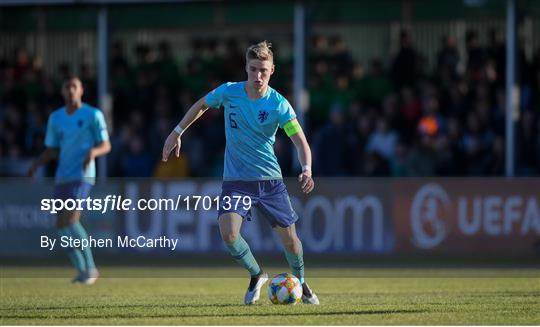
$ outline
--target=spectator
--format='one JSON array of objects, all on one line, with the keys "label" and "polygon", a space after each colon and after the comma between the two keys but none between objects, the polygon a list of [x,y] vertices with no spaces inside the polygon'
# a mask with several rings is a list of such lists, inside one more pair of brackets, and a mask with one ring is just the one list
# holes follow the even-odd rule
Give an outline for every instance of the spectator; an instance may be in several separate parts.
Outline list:
[{"label": "spectator", "polygon": [[458,79],[458,72],[457,70],[460,59],[460,56],[457,48],[457,44],[456,39],[452,36],[448,35],[444,35],[442,39],[442,47],[437,56],[437,65],[436,72],[439,82],[443,85],[447,86]]},{"label": "spectator", "polygon": [[491,150],[491,152],[486,159],[488,168],[486,175],[493,176],[502,176],[505,172],[505,148],[504,139],[500,136],[496,136],[494,139]]},{"label": "spectator", "polygon": [[386,160],[376,152],[368,152],[364,158],[362,175],[368,177],[384,177],[390,175],[390,169],[388,161]]},{"label": "spectator", "polygon": [[467,127],[462,140],[464,148],[465,160],[468,162],[466,174],[476,176],[485,174],[488,169],[486,160],[485,159],[486,151],[489,147],[491,143],[491,136],[489,132],[483,131],[477,114],[471,111],[467,118]]},{"label": "spectator", "polygon": [[384,72],[382,62],[377,57],[371,61],[369,74],[356,85],[358,96],[361,100],[371,105],[380,106],[382,99],[393,91],[393,86],[390,80]]},{"label": "spectator", "polygon": [[398,139],[398,135],[396,131],[390,129],[389,125],[386,119],[381,117],[377,121],[376,130],[371,135],[368,141],[366,148],[367,153],[374,152],[382,158],[388,161],[393,160],[395,153],[395,149]]},{"label": "spectator", "polygon": [[154,166],[157,161],[156,157],[152,157],[143,139],[140,135],[136,134],[127,141],[127,150],[121,161],[121,169],[125,176],[136,177],[148,177],[152,176]]},{"label": "spectator", "polygon": [[413,176],[424,177],[435,176],[437,165],[437,155],[435,151],[434,143],[435,139],[427,134],[422,134],[416,140],[416,145],[412,147],[407,157],[406,166],[406,171],[408,176]]},{"label": "spectator", "polygon": [[498,87],[504,85],[505,78],[506,60],[506,50],[504,42],[504,36],[499,30],[492,28],[489,32],[488,39],[489,37],[489,44],[487,50],[487,55],[490,59],[493,64],[493,67],[495,75],[495,81]]},{"label": "spectator", "polygon": [[172,53],[170,45],[167,41],[161,41],[158,45],[158,57],[156,62],[157,68],[159,72],[159,80],[170,88],[179,86],[180,82],[179,67],[177,62]]},{"label": "spectator", "polygon": [[331,111],[329,122],[322,128],[319,134],[315,139],[315,152],[317,155],[317,160],[314,161],[316,171],[319,171],[322,176],[345,176],[345,164],[346,148],[344,140],[346,139],[345,130],[345,117],[343,109],[340,105],[335,105]]},{"label": "spectator", "polygon": [[[401,32],[399,50],[390,63],[390,75],[386,77],[384,64],[390,58],[374,58],[366,75],[362,63],[355,61],[342,37],[315,36],[309,54],[307,77],[309,100],[306,116],[306,132],[313,135],[314,163],[319,175],[337,176],[350,175],[377,176],[426,176],[501,175],[502,171],[506,109],[504,90],[500,86],[503,81],[504,43],[500,31],[491,30],[488,45],[482,45],[475,30],[467,33],[466,71],[463,76],[457,68],[462,62],[453,37],[444,35],[432,76],[424,76],[425,60],[416,49],[408,32]],[[133,63],[126,55],[123,44],[119,41],[112,43],[110,60],[114,131],[109,173],[113,176],[145,175],[178,176],[154,167],[164,130],[168,130],[189,104],[226,80],[241,80],[245,77],[238,68],[244,66],[240,39],[232,38],[227,40],[195,38],[187,61],[177,61],[170,43],[163,41],[156,44],[137,44]],[[53,74],[42,69],[43,59],[23,47],[13,51],[6,49],[0,61],[0,156],[22,159],[43,146],[44,117],[63,103],[59,95],[58,77],[71,73],[71,63],[63,62]],[[536,112],[540,105],[540,49],[529,63],[524,53],[522,40],[519,54],[517,75],[521,88],[519,128],[516,128],[516,171],[522,175],[540,175],[540,117]],[[223,119],[221,110],[212,110],[196,128],[190,129],[190,136],[183,145],[182,158],[178,163],[179,176],[211,176],[220,173],[223,151]],[[281,67],[271,85],[290,97],[292,93],[292,63],[289,57],[278,56],[275,63]],[[95,68],[83,56],[78,70],[86,86],[85,101],[95,104]],[[275,146],[279,160],[285,162],[283,173],[292,175],[290,141],[278,137]],[[224,48],[223,57],[218,50]]]},{"label": "spectator", "polygon": [[416,96],[412,88],[408,87],[404,87],[401,91],[401,102],[402,104],[400,110],[401,115],[404,119],[405,130],[404,135],[409,139],[415,132],[415,127],[422,113],[422,110],[420,100]]},{"label": "spectator", "polygon": [[355,64],[352,56],[348,50],[344,40],[341,36],[334,36],[331,41],[332,46],[330,62],[331,62],[332,66],[331,68],[335,75],[346,75],[348,78],[351,71],[351,67]]},{"label": "spectator", "polygon": [[485,54],[484,50],[480,45],[477,32],[472,30],[466,32],[466,41],[467,59],[468,57],[467,66],[467,74],[471,81],[477,82],[483,79],[483,73],[485,62]]},{"label": "spectator", "polygon": [[391,167],[390,165],[391,172],[391,176],[398,177],[404,177],[408,175],[407,168],[407,162],[408,148],[406,144],[402,142],[398,142],[396,145],[394,158],[391,162]]},{"label": "spectator", "polygon": [[516,170],[518,175],[529,176],[539,174],[538,168],[540,167],[540,163],[537,161],[538,155],[537,139],[538,133],[535,114],[533,111],[528,110],[523,113],[520,123],[520,127],[516,129],[517,135],[516,134],[517,140],[517,161],[518,165]]},{"label": "spectator", "polygon": [[418,53],[413,44],[412,38],[407,30],[402,30],[400,34],[400,45],[399,50],[392,63],[392,73],[394,84],[398,89],[400,89],[405,86],[414,86],[419,77],[420,65],[419,67],[420,58]]}]

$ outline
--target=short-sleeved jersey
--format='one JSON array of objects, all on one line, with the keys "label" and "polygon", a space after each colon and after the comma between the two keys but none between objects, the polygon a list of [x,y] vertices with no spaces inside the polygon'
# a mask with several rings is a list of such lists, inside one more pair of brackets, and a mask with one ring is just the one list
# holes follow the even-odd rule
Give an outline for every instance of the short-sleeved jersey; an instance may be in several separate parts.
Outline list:
[{"label": "short-sleeved jersey", "polygon": [[210,108],[224,108],[226,142],[223,180],[269,180],[282,178],[281,170],[274,152],[273,146],[275,142],[275,137],[278,127],[282,128],[288,121],[297,118],[290,104],[280,93],[269,87],[265,95],[259,99],[253,100],[249,98],[245,89],[245,82],[230,83],[223,84],[206,95],[205,102]]},{"label": "short-sleeved jersey", "polygon": [[106,123],[102,111],[83,103],[78,109],[71,114],[66,113],[65,106],[53,112],[50,116],[48,122],[45,143],[47,147],[59,149],[59,155],[58,166],[56,172],[56,183],[63,183],[73,181],[82,180],[93,183],[96,175],[95,163],[93,160],[89,165],[85,171],[83,163],[90,149],[100,143],[109,139]]}]

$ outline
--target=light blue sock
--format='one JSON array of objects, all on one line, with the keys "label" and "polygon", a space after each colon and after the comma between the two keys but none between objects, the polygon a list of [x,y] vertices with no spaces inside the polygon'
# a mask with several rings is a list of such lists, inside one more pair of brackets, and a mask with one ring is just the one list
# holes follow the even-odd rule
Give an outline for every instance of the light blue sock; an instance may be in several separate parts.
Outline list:
[{"label": "light blue sock", "polygon": [[240,234],[239,236],[233,243],[229,244],[225,243],[230,253],[237,263],[239,263],[243,267],[248,270],[251,276],[255,276],[259,274],[261,270],[248,245],[246,241],[245,241]]},{"label": "light blue sock", "polygon": [[[86,231],[82,225],[81,226],[80,222],[76,222],[68,227],[71,231],[72,235],[74,238],[83,239],[88,239],[88,235]],[[85,247],[82,251],[87,270],[91,270],[96,268],[91,249],[90,247]]]},{"label": "light blue sock", "polygon": [[[86,264],[81,250],[76,248],[66,248],[66,251],[69,258],[73,266],[77,269],[78,273],[82,273],[87,270],[86,269]],[[58,232],[59,237],[65,236],[70,237],[68,236],[74,237],[71,232],[71,230],[69,226],[59,229]]]},{"label": "light blue sock", "polygon": [[299,279],[301,284],[305,283],[304,282],[304,266],[303,253],[302,249],[298,255],[297,255],[293,253],[286,250],[285,251],[285,255],[292,273],[294,275]]}]

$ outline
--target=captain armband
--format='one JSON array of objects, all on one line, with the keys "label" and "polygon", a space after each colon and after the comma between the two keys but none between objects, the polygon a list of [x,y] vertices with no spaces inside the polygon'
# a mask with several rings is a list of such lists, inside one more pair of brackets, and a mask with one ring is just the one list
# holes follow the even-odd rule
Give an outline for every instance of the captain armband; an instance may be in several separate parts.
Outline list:
[{"label": "captain armband", "polygon": [[300,125],[298,121],[295,119],[288,121],[283,127],[284,130],[287,136],[290,137],[296,134],[302,130]]}]

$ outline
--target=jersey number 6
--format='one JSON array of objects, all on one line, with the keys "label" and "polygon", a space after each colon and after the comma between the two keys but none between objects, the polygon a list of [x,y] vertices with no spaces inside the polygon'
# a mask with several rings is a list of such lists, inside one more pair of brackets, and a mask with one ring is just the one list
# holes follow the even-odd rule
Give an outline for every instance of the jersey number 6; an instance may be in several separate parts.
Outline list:
[{"label": "jersey number 6", "polygon": [[229,114],[229,119],[231,128],[236,128],[234,129],[238,128],[237,122],[234,120],[234,116],[236,116],[236,112],[235,114],[234,112]]}]

